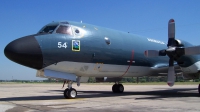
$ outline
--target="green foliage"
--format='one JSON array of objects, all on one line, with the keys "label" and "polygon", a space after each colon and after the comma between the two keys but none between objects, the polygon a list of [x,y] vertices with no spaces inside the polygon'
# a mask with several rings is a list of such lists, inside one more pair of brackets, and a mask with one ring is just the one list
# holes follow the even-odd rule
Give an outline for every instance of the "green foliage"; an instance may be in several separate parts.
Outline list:
[{"label": "green foliage", "polygon": [[194,82],[200,82],[200,79],[195,79]]},{"label": "green foliage", "polygon": [[89,77],[88,82],[89,83],[95,83],[96,81],[94,77]]},{"label": "green foliage", "polygon": [[[138,83],[136,82],[141,83],[156,82],[167,82],[167,77],[166,76],[158,77],[151,77],[145,76],[143,77],[138,77],[138,81],[137,82],[137,77],[129,77],[121,78],[123,79],[119,82],[122,83]],[[176,81],[177,82],[189,82],[189,80],[186,80],[181,77],[175,77],[177,78]],[[88,81],[90,83],[95,83],[96,82],[94,77],[90,77]],[[200,82],[200,79],[195,79],[194,82]]]},{"label": "green foliage", "polygon": [[[129,77],[121,78],[123,79],[119,82],[122,83],[138,83],[136,82],[141,83],[156,82],[167,82],[167,78],[166,76],[158,77],[151,77],[145,76],[143,77],[138,77],[138,79],[137,81],[137,77]],[[48,78],[48,79],[37,81],[39,80],[0,80],[0,82],[10,82],[25,83],[63,83],[64,80],[57,80],[52,78]],[[200,82],[200,79],[188,80],[186,80],[181,77],[176,77],[176,82]],[[95,77],[89,77],[88,83],[96,83],[96,81]]]}]

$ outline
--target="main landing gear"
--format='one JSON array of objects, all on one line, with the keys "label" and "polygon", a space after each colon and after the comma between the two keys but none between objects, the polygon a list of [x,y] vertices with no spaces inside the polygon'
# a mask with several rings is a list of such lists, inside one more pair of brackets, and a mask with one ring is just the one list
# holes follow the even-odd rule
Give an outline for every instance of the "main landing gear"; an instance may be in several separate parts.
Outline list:
[{"label": "main landing gear", "polygon": [[198,90],[200,96],[200,85],[199,83]]},{"label": "main landing gear", "polygon": [[72,88],[72,83],[74,82],[70,81],[67,81],[68,85],[68,89],[67,87],[64,92],[64,97],[67,98],[71,99],[76,98],[77,94],[77,93],[76,89]]},{"label": "main landing gear", "polygon": [[112,87],[113,94],[114,93],[123,93],[124,89],[124,86],[121,84],[115,83]]}]

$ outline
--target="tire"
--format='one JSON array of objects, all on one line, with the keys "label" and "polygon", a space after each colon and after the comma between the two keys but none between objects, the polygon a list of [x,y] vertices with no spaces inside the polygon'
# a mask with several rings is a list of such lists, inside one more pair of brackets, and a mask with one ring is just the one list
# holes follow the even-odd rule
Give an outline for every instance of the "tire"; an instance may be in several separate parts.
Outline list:
[{"label": "tire", "polygon": [[198,90],[200,96],[200,85],[199,83]]},{"label": "tire", "polygon": [[123,93],[124,91],[124,86],[122,84],[118,84],[118,88],[117,89],[119,93]]},{"label": "tire", "polygon": [[68,98],[73,99],[74,97],[75,99],[77,95],[77,91],[73,88],[69,89],[67,96],[68,94]]},{"label": "tire", "polygon": [[69,98],[68,95],[69,88],[68,90],[68,88],[64,90],[64,96],[66,99]]},{"label": "tire", "polygon": [[114,84],[112,87],[113,94],[114,93],[118,92],[117,91],[117,84]]}]

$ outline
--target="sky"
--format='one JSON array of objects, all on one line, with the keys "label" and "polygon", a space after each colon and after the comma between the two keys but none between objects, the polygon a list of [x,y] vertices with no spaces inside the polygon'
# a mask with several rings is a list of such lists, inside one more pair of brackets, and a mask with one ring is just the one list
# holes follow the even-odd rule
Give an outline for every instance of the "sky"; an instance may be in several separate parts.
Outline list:
[{"label": "sky", "polygon": [[36,70],[17,64],[11,61],[5,57],[4,53],[4,49],[7,44],[12,41],[18,38],[28,35],[37,33],[44,25],[49,23],[53,21],[65,20],[74,21],[87,23],[99,26],[105,27],[122,31],[128,32],[146,37],[152,38],[158,40],[167,41],[168,36],[167,31],[168,22],[171,18],[175,19],[176,25],[176,38],[180,39],[185,40],[195,45],[200,45],[200,5],[200,0],[31,0],[33,1],[25,0],[0,0],[0,67],[0,80],[9,80],[13,79],[24,80],[38,80],[42,78],[36,78]]}]

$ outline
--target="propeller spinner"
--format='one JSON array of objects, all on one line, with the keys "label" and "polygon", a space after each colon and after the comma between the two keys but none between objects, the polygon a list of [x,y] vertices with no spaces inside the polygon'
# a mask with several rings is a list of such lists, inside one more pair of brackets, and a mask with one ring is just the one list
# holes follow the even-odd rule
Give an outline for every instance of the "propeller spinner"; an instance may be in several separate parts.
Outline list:
[{"label": "propeller spinner", "polygon": [[167,55],[169,58],[169,63],[168,74],[168,78],[167,83],[170,87],[174,85],[175,79],[174,60],[175,62],[176,60],[174,59],[177,59],[184,55],[193,55],[200,54],[200,46],[189,47],[183,48],[184,47],[179,48],[177,43],[175,39],[175,23],[174,19],[170,19],[168,23],[168,42],[167,46],[168,48],[164,50],[156,51],[158,50],[148,50],[144,52],[146,53],[144,53],[146,57],[150,57],[165,56]]}]

